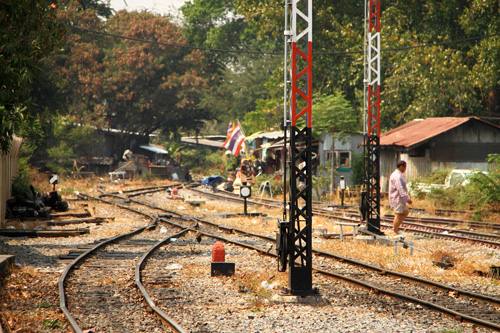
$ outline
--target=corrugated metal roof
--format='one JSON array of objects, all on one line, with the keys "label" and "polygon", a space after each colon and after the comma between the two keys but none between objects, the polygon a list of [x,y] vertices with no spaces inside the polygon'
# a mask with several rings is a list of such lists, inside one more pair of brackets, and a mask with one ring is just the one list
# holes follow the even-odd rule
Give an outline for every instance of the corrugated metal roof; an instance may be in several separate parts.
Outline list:
[{"label": "corrugated metal roof", "polygon": [[252,139],[262,138],[266,138],[271,140],[278,139],[282,139],[284,135],[284,132],[282,131],[275,131],[271,132],[267,132],[261,133],[254,135],[251,136]]},{"label": "corrugated metal roof", "polygon": [[410,147],[424,142],[436,136],[446,132],[463,124],[470,121],[479,121],[489,125],[500,129],[500,127],[482,120],[476,117],[466,117],[462,118],[456,117],[435,117],[437,118],[417,119],[382,134],[380,138],[380,146],[389,146],[393,145],[406,147]]},{"label": "corrugated metal roof", "polygon": [[182,143],[193,144],[198,144],[204,146],[216,148],[222,148],[224,141],[208,140],[209,139],[200,138],[199,137],[197,141],[195,137],[182,137],[181,140]]},{"label": "corrugated metal roof", "polygon": [[168,154],[168,152],[163,149],[162,148],[151,145],[140,145],[139,147],[146,150],[153,152],[156,154]]}]

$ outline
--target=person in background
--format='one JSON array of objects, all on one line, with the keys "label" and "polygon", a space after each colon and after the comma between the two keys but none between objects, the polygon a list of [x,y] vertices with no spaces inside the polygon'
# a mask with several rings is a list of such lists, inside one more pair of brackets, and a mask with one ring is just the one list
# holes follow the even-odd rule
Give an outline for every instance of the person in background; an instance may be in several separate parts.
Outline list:
[{"label": "person in background", "polygon": [[391,174],[389,184],[389,196],[390,206],[394,208],[394,216],[393,227],[394,233],[398,236],[403,237],[403,234],[399,230],[400,226],[404,219],[409,215],[409,209],[406,204],[412,204],[412,201],[408,194],[407,185],[403,174],[406,170],[407,166],[406,161],[400,160],[397,164],[396,170]]}]

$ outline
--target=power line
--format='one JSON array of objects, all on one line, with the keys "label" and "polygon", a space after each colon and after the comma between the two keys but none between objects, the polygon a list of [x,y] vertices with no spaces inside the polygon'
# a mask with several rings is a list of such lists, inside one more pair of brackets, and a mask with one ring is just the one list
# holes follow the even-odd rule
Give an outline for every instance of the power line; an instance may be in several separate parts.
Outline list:
[{"label": "power line", "polygon": [[[419,48],[439,46],[443,45],[452,44],[456,44],[476,40],[484,39],[493,37],[500,36],[500,34],[492,34],[488,35],[471,37],[463,39],[451,41],[432,43],[405,47],[389,48],[381,49],[381,52],[393,52],[406,50]],[[359,54],[365,51],[346,51],[342,52],[313,52],[313,54]]]},{"label": "power line", "polygon": [[407,47],[393,48],[384,49],[381,51],[397,51],[410,49],[428,47],[438,46],[450,44],[456,44],[470,41],[484,39],[493,37],[498,36],[500,36],[500,34],[489,34],[491,35],[477,36],[471,37],[458,40],[443,42],[441,42],[426,44],[419,45]]},{"label": "power line", "polygon": [[[220,49],[187,45],[161,42],[114,34],[79,27],[71,26],[73,29],[96,34],[117,38],[125,39],[145,43],[167,46],[191,49],[211,52],[222,53],[256,54],[275,55],[283,55],[283,52],[249,51],[251,50],[238,50]],[[439,46],[451,44],[456,44],[499,36],[500,34],[489,34],[491,35],[477,36],[457,40],[433,43],[402,47],[381,49],[381,52],[395,52],[419,48]],[[351,54],[361,54],[365,51],[345,51],[327,52],[317,51],[312,54],[330,55]]]},{"label": "power line", "polygon": [[118,38],[136,41],[144,43],[156,44],[157,45],[176,47],[206,51],[222,53],[238,53],[259,54],[282,55],[282,52],[275,52],[255,51],[237,50],[219,49],[186,45],[170,43],[167,43],[149,40],[126,36],[103,32],[93,30],[79,27],[71,26],[73,29],[91,33]]}]

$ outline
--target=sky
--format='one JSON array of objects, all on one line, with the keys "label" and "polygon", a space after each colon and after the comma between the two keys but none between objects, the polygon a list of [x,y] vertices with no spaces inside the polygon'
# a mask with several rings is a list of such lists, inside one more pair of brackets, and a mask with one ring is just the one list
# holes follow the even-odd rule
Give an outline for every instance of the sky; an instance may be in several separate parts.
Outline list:
[{"label": "sky", "polygon": [[113,9],[117,10],[125,9],[129,11],[138,11],[147,10],[154,13],[166,14],[179,8],[188,0],[110,0],[110,4]]}]

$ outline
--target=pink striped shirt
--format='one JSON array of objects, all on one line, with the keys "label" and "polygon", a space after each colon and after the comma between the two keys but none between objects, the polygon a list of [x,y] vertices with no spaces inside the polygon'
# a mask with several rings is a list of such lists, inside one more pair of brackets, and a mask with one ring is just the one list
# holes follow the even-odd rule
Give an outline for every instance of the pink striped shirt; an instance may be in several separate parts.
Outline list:
[{"label": "pink striped shirt", "polygon": [[391,174],[389,185],[389,196],[390,206],[393,207],[400,203],[407,203],[410,199],[407,189],[407,185],[402,172],[397,169]]}]

